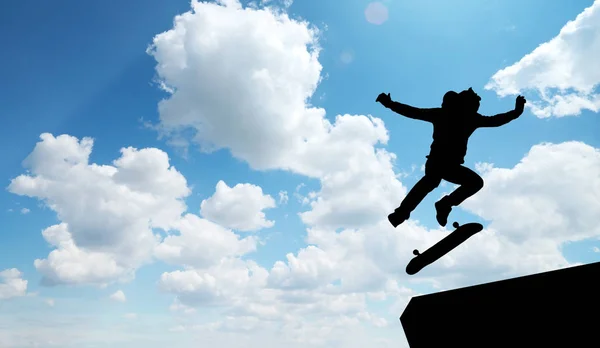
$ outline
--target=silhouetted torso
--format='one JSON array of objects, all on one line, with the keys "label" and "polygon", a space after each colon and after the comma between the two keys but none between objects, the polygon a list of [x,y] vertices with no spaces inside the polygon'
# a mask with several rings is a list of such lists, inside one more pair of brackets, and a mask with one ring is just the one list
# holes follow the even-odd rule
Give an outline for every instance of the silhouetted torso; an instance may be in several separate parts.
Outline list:
[{"label": "silhouetted torso", "polygon": [[464,163],[464,158],[467,151],[468,139],[477,128],[486,127],[497,127],[507,123],[518,117],[520,113],[514,110],[492,116],[484,116],[475,112],[461,112],[461,108],[418,108],[392,101],[388,107],[392,110],[400,114],[410,118],[426,121],[432,123],[434,128],[433,135],[433,141],[428,159],[442,162],[449,165],[455,164],[460,165]]},{"label": "silhouetted torso", "polygon": [[432,119],[433,129],[433,141],[430,148],[430,154],[426,157],[432,160],[441,161],[446,163],[463,164],[467,149],[469,138],[477,128],[478,122],[477,118],[482,116],[478,114],[464,115],[452,115],[440,109]]}]

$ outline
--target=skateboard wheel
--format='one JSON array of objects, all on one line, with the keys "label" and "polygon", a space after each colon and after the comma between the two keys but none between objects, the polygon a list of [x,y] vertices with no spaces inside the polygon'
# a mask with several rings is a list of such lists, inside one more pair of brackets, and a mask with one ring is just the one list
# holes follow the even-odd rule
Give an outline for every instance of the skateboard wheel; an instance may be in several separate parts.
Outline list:
[{"label": "skateboard wheel", "polygon": [[455,222],[451,225],[455,228],[459,228],[460,224],[459,226],[458,222]]},{"label": "skateboard wheel", "polygon": [[415,256],[419,256],[420,254],[420,253],[416,248],[415,250],[414,248],[413,253]]}]

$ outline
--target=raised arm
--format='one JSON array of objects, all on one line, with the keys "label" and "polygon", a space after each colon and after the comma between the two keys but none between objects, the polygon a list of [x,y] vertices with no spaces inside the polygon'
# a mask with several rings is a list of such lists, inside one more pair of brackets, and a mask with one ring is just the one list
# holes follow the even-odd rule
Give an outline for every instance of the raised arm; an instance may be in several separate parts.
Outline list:
[{"label": "raised arm", "polygon": [[429,122],[433,122],[440,108],[419,108],[398,102],[392,101],[390,95],[382,93],[378,97],[376,101],[381,103],[385,107],[399,114],[409,118],[421,120]]},{"label": "raised arm", "polygon": [[493,116],[481,116],[481,114],[478,118],[478,122],[477,127],[498,127],[506,124],[515,119],[519,117],[521,113],[520,113],[515,110],[510,111],[505,113],[498,114]]},{"label": "raised arm", "polygon": [[510,111],[492,116],[483,116],[479,115],[477,119],[477,127],[498,127],[504,125],[517,118],[523,113],[524,107],[526,101],[524,97],[518,95],[515,105],[515,109]]}]

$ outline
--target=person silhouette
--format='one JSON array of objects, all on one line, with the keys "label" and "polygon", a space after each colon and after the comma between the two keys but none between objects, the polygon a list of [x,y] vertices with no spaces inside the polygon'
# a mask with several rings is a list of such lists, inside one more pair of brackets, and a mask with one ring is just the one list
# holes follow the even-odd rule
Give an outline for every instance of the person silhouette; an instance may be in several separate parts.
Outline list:
[{"label": "person silhouette", "polygon": [[425,174],[410,191],[396,210],[387,216],[389,221],[395,228],[408,219],[411,213],[426,196],[438,186],[444,180],[460,186],[454,191],[443,197],[435,203],[436,219],[441,226],[445,226],[453,206],[457,206],[480,190],[484,185],[483,179],[475,172],[463,165],[467,149],[468,139],[477,128],[502,126],[519,117],[523,112],[526,101],[524,97],[520,95],[516,98],[514,110],[492,116],[483,116],[478,113],[481,97],[470,88],[461,92],[449,91],[444,94],[441,108],[418,108],[397,102],[392,100],[390,94],[380,93],[376,100],[385,107],[399,114],[409,118],[426,121],[433,124],[433,141],[425,165]]}]

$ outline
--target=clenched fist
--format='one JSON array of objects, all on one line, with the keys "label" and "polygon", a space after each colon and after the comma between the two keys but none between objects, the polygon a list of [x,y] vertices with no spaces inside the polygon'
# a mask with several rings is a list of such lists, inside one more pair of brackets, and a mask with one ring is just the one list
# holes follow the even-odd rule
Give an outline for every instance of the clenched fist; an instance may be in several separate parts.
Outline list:
[{"label": "clenched fist", "polygon": [[522,112],[523,112],[524,108],[525,103],[526,105],[526,98],[520,95],[516,98],[515,105],[515,110]]},{"label": "clenched fist", "polygon": [[390,93],[386,94],[385,93],[380,93],[376,99],[376,102],[380,102],[383,106],[387,106],[391,102],[391,98]]}]

